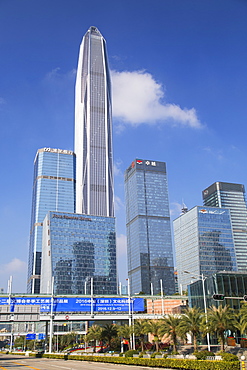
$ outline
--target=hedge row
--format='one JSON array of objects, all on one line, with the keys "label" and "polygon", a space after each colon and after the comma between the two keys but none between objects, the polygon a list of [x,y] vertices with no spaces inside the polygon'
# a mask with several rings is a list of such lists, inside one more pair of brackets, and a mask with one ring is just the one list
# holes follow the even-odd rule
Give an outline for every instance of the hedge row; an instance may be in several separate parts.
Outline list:
[{"label": "hedge row", "polygon": [[112,357],[108,356],[104,357],[103,356],[79,355],[62,355],[48,354],[44,354],[43,357],[50,358],[60,358],[83,361],[98,362],[111,363],[132,365],[136,365],[152,367],[157,367],[175,369],[203,370],[240,370],[240,362],[236,361],[233,362],[219,361],[191,360],[187,359],[162,359],[140,358]]}]

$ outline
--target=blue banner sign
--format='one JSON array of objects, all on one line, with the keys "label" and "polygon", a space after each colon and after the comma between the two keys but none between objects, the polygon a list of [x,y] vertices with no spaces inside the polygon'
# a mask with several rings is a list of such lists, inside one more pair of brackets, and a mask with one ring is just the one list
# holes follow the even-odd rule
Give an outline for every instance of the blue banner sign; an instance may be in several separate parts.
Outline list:
[{"label": "blue banner sign", "polygon": [[32,298],[28,297],[13,297],[10,299],[7,297],[0,297],[0,305],[33,305],[50,304],[51,299],[50,297],[46,298],[42,297],[40,298],[36,297]]},{"label": "blue banner sign", "polygon": [[39,333],[38,336],[38,340],[44,340],[46,337],[47,336],[43,333]]},{"label": "blue banner sign", "polygon": [[[53,311],[56,312],[90,312],[91,310],[94,312],[128,312],[130,308],[131,312],[144,311],[144,298],[136,298],[130,299],[130,303],[128,298],[73,298],[54,298]],[[40,312],[50,312],[50,304],[47,305],[40,305]]]},{"label": "blue banner sign", "polygon": [[30,334],[26,334],[26,340],[35,340],[36,338],[36,334],[34,333],[28,333]]},{"label": "blue banner sign", "polygon": [[[110,298],[91,298],[87,297],[75,298],[68,298],[65,297],[61,298],[53,298],[53,312],[99,312],[110,312],[114,313],[121,312],[129,312],[129,310],[132,312],[140,312],[144,311],[144,298],[120,298],[116,297]],[[51,312],[51,298],[47,298],[43,297],[39,298],[35,297],[36,298],[23,298],[15,297],[10,300],[8,298],[0,297],[0,305],[10,305],[11,309],[11,312],[14,312],[15,305],[40,305],[40,312]]]}]

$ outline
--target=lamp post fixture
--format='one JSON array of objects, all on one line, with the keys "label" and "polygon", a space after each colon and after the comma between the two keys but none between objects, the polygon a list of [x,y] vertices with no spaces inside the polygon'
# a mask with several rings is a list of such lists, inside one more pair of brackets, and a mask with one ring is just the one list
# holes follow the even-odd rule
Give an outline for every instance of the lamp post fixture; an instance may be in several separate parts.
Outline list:
[{"label": "lamp post fixture", "polygon": [[49,353],[52,353],[52,346],[53,330],[53,312],[54,296],[54,276],[52,276],[51,289],[51,299],[50,316],[50,327],[49,344]]},{"label": "lamp post fixture", "polygon": [[[207,326],[208,324],[207,309],[206,302],[205,285],[205,281],[207,277],[202,274],[200,275],[192,273],[188,271],[183,271],[184,273],[194,275],[200,280],[202,281],[203,296],[204,306],[204,310],[206,322]],[[208,331],[207,333],[207,341],[208,351],[210,351],[210,337]],[[193,279],[193,276],[192,277]]]}]

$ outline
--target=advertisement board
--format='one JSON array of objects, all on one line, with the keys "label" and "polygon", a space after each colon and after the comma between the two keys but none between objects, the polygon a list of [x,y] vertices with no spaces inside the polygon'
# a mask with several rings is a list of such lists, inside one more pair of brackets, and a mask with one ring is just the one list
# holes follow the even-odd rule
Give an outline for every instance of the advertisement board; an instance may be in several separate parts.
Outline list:
[{"label": "advertisement board", "polygon": [[[55,297],[53,300],[53,312],[91,312],[91,311],[100,313],[101,312],[113,312],[111,313],[124,312],[143,312],[144,310],[144,298],[130,298],[108,297],[96,298],[84,297],[70,298],[62,297],[64,298]],[[40,312],[51,312],[51,298],[41,297],[28,298],[24,297],[14,297],[10,299],[6,297],[0,297],[0,305],[10,305],[11,312],[13,312],[16,305],[40,305]]]}]

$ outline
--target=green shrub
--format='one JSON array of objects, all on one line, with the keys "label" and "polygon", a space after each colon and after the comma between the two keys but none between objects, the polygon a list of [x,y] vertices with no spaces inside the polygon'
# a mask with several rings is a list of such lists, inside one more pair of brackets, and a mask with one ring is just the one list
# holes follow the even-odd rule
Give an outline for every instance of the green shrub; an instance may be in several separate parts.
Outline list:
[{"label": "green shrub", "polygon": [[219,355],[220,355],[224,361],[238,361],[238,357],[236,355],[226,352],[222,352],[222,351],[216,354]]},{"label": "green shrub", "polygon": [[[240,370],[240,362],[236,361],[212,361],[180,359],[153,359],[149,358],[113,357],[92,356],[70,355],[69,358],[71,360],[88,361],[92,362],[111,363],[141,366],[167,368],[171,369],[194,370]],[[52,358],[64,358],[64,355],[52,354],[44,354],[43,357]]]},{"label": "green shrub", "polygon": [[209,356],[215,356],[215,354],[213,352],[205,350],[201,351],[195,351],[193,354],[196,356],[197,360],[207,360],[205,359]]},{"label": "green shrub", "polygon": [[125,352],[125,357],[133,357],[133,354],[138,354],[140,353],[136,350],[129,350]]},{"label": "green shrub", "polygon": [[162,353],[160,352],[153,352],[155,353],[151,354],[151,358],[155,358],[156,355],[162,355]]}]

